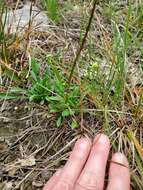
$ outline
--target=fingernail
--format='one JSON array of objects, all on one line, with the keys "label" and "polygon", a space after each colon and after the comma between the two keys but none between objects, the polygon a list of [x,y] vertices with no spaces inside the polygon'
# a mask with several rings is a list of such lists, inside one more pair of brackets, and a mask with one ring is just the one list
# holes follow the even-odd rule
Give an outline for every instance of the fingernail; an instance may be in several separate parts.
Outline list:
[{"label": "fingernail", "polygon": [[102,134],[100,134],[96,136],[94,140],[94,143],[100,143],[102,144],[107,143],[105,144],[110,143],[109,141],[109,139],[106,135]]},{"label": "fingernail", "polygon": [[128,167],[129,163],[128,165],[128,161],[125,155],[119,152],[120,153],[115,153],[112,158],[113,161],[118,163],[121,164],[122,164]]},{"label": "fingernail", "polygon": [[76,142],[77,147],[78,146],[80,147],[78,148],[84,149],[90,146],[91,146],[91,140],[88,138],[82,138],[80,139]]}]

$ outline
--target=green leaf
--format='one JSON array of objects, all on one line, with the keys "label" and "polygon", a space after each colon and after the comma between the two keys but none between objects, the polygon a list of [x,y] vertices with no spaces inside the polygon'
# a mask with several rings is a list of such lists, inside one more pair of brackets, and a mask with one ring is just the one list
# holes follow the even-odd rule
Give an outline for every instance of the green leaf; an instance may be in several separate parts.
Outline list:
[{"label": "green leaf", "polygon": [[73,129],[77,128],[78,125],[76,120],[74,119],[73,118],[71,125],[72,130]]},{"label": "green leaf", "polygon": [[52,96],[48,97],[49,102],[50,100],[55,101],[61,101],[62,97],[58,96]]},{"label": "green leaf", "polygon": [[58,110],[55,103],[54,104],[50,103],[48,104],[49,112],[52,113],[57,113],[58,111]]},{"label": "green leaf", "polygon": [[18,93],[27,94],[27,90],[22,88],[16,87],[14,87],[10,89],[9,92],[12,93]]},{"label": "green leaf", "polygon": [[60,127],[62,123],[62,117],[61,116],[57,119],[56,123],[57,127]]},{"label": "green leaf", "polygon": [[74,115],[75,114],[75,110],[73,110],[69,108],[70,115]]},{"label": "green leaf", "polygon": [[48,111],[51,113],[57,113],[59,111],[55,108],[52,108]]},{"label": "green leaf", "polygon": [[5,75],[6,76],[12,80],[13,81],[17,83],[20,83],[21,82],[19,78],[13,71],[6,69],[4,73]]},{"label": "green leaf", "polygon": [[51,20],[56,21],[58,20],[58,1],[56,0],[43,0],[43,4],[44,4],[46,11],[47,9],[48,16]]},{"label": "green leaf", "polygon": [[55,91],[61,95],[65,95],[63,94],[65,89],[63,84],[62,81],[61,81],[57,79],[55,82]]},{"label": "green leaf", "polygon": [[32,58],[31,63],[31,67],[33,72],[37,75],[39,71],[40,66],[35,58]]},{"label": "green leaf", "polygon": [[62,84],[62,77],[59,70],[55,67],[57,66],[51,65],[52,70],[57,80],[55,81],[60,81],[58,82]]},{"label": "green leaf", "polygon": [[31,70],[32,68],[31,74],[33,78],[33,79],[37,81],[39,79],[38,74],[39,74],[39,70],[40,66],[35,58],[32,58],[31,63]]},{"label": "green leaf", "polygon": [[30,102],[34,101],[36,96],[35,95],[31,95],[30,97],[29,95],[29,100]]},{"label": "green leaf", "polygon": [[70,111],[67,109],[66,109],[62,112],[62,116],[65,117],[69,116],[70,115]]},{"label": "green leaf", "polygon": [[0,93],[0,99],[5,100],[15,99],[19,99],[21,97],[17,96],[9,95],[5,93]]}]

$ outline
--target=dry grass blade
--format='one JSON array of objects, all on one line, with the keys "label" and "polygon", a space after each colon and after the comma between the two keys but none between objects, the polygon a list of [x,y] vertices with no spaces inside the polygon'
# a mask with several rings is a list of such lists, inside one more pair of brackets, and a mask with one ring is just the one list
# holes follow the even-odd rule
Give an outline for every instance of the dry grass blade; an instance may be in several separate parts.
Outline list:
[{"label": "dry grass blade", "polygon": [[128,130],[127,129],[127,133],[129,137],[134,144],[136,148],[138,153],[140,156],[140,157],[142,160],[143,162],[143,148],[140,144],[136,137],[135,136],[132,131]]}]

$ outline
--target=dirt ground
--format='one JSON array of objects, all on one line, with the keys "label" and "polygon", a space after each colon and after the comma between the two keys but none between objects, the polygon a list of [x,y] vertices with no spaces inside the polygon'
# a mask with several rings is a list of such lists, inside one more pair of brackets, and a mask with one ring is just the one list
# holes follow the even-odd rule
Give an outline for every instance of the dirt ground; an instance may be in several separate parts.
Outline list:
[{"label": "dirt ground", "polygon": [[0,142],[0,161],[1,165],[0,176],[1,184],[0,189],[12,189],[12,187],[15,189],[41,189],[43,185],[52,174],[57,168],[62,166],[66,161],[72,146],[77,139],[81,136],[86,134],[91,137],[95,136],[101,129],[102,131],[100,121],[95,118],[88,115],[85,117],[84,122],[85,129],[79,130],[72,130],[68,128],[66,122],[61,129],[55,127],[53,122],[53,117],[51,117],[46,109],[46,106],[44,107],[30,105],[25,102],[6,102],[6,103],[5,109],[1,112],[0,117],[0,135],[1,133]]}]

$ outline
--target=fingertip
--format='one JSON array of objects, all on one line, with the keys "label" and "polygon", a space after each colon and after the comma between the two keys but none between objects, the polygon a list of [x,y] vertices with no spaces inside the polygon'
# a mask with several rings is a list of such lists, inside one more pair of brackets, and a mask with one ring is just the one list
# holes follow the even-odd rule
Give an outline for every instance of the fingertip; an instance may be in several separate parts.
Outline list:
[{"label": "fingertip", "polygon": [[120,164],[125,165],[127,168],[129,165],[128,161],[125,155],[119,152],[118,152],[114,154],[112,158],[112,162],[113,161]]},{"label": "fingertip", "polygon": [[75,145],[76,146],[81,149],[86,149],[87,147],[91,147],[92,144],[91,139],[90,139],[86,137],[87,138],[84,137],[79,139],[78,139]]},{"label": "fingertip", "polygon": [[61,179],[58,184],[59,188],[61,184],[65,179],[66,177],[66,181],[71,184],[74,184],[77,179],[79,176],[88,158],[91,148],[92,143],[90,139],[88,138],[83,138],[85,137],[78,139],[75,144],[68,160],[63,169],[63,171],[60,177],[61,177]]},{"label": "fingertip", "polygon": [[104,183],[105,172],[106,168],[107,160],[109,152],[109,148],[110,142],[109,144],[109,139],[106,135],[102,134],[100,134],[96,136],[93,142],[93,143],[89,156],[82,172],[78,180],[78,181],[77,185],[75,189],[103,189]]},{"label": "fingertip", "polygon": [[98,134],[95,138],[93,142],[94,144],[97,143],[101,144],[105,144],[109,146],[110,146],[110,141],[107,135],[103,134]]},{"label": "fingertip", "polygon": [[112,157],[110,165],[109,174],[109,181],[108,185],[107,190],[121,189],[124,189],[129,190],[130,188],[130,177],[129,166],[128,161],[125,155],[119,152],[117,153],[115,153]]}]

